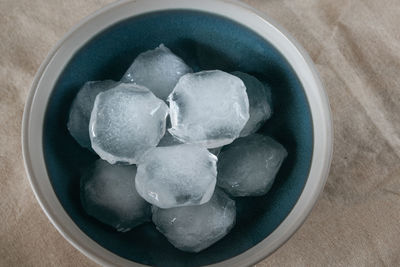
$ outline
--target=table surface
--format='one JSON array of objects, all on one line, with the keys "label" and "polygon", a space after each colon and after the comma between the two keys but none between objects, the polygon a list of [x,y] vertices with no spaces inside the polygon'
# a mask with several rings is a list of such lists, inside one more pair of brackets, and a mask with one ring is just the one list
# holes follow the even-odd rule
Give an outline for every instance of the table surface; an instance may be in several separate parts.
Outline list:
[{"label": "table surface", "polygon": [[[331,102],[333,114],[335,141],[331,172],[322,196],[303,226],[284,246],[257,266],[400,266],[400,69],[400,0],[247,0],[246,2],[273,18],[287,29],[309,52],[321,75]],[[113,1],[109,0],[0,0],[0,214],[0,266],[97,266],[61,237],[45,216],[35,199],[24,171],[20,142],[21,122],[25,100],[35,73],[49,51],[72,26],[89,14]]]}]

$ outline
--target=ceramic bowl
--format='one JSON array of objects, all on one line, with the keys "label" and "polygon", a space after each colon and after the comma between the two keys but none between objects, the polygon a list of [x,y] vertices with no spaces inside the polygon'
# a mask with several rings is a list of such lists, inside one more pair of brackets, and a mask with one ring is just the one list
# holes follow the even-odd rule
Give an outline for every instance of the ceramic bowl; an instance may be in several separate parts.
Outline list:
[{"label": "ceramic bowl", "polygon": [[[239,2],[224,0],[185,1],[181,0],[139,0],[135,1],[119,1],[104,8],[86,19],[77,26],[56,46],[39,69],[26,104],[22,131],[23,153],[27,172],[34,192],[42,208],[59,232],[81,252],[102,265],[125,266],[151,265],[156,266],[245,266],[253,264],[268,256],[288,239],[297,230],[311,210],[323,188],[328,173],[332,147],[332,135],[329,105],[323,87],[311,60],[295,40],[266,16]],[[206,69],[220,69],[228,72],[238,70],[250,73],[268,83],[272,89],[274,107],[274,115],[260,131],[273,137],[285,146],[289,153],[270,192],[264,197],[237,199],[238,216],[236,225],[230,234],[209,248],[197,254],[183,252],[176,249],[149,223],[136,228],[128,233],[120,233],[86,215],[80,204],[79,193],[80,170],[95,160],[97,156],[79,146],[67,131],[66,124],[70,105],[79,88],[88,80],[119,79],[139,53],[157,47],[161,42],[181,57],[195,70]]]}]

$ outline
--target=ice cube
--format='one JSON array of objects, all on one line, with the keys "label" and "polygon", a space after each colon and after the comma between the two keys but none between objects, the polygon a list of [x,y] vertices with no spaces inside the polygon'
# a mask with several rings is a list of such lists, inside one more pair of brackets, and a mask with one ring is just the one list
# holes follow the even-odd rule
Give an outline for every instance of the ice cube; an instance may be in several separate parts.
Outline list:
[{"label": "ice cube", "polygon": [[94,81],[86,82],[77,94],[74,100],[70,109],[69,117],[67,127],[70,133],[74,138],[81,146],[86,148],[91,149],[91,144],[89,134],[89,124],[91,112],[93,108],[94,102],[97,95],[101,92],[103,92],[117,85],[119,83],[111,80],[106,80],[104,81]]},{"label": "ice cube", "polygon": [[170,105],[170,113],[172,128],[168,130],[172,135],[184,143],[199,144],[209,148],[216,148],[230,143],[239,136],[249,118],[249,104],[245,86],[242,80],[232,75],[218,70],[213,71],[205,71],[192,74],[186,74],[180,79],[174,90],[168,98]]},{"label": "ice cube", "polygon": [[220,190],[216,189],[214,194],[210,201],[205,204],[197,206],[172,208],[173,209],[160,209],[153,206],[153,214],[152,218],[158,230],[178,249],[189,252],[198,252],[205,249],[224,237],[234,226],[236,217],[236,213],[235,202]]},{"label": "ice cube", "polygon": [[192,72],[191,68],[186,65],[184,61],[169,50],[169,49],[162,44],[154,50],[150,50],[139,55],[125,74],[122,79],[123,82],[134,82],[148,88],[159,98],[165,101],[174,88],[180,77],[187,73]]},{"label": "ice cube", "polygon": [[256,78],[248,74],[241,72],[237,71],[232,73],[234,75],[240,78],[244,83],[246,87],[249,101],[249,109],[250,117],[247,123],[239,136],[243,137],[254,133],[270,118],[272,114],[270,99],[271,92],[269,87],[264,85]]},{"label": "ice cube", "polygon": [[237,139],[230,145],[223,148],[219,156],[217,184],[232,196],[236,197],[243,196],[260,196],[266,194],[270,189],[283,161],[287,157],[287,152],[283,146],[269,137],[258,134],[254,134],[249,136]]},{"label": "ice cube", "polygon": [[117,165],[112,165],[102,160],[97,160],[87,171],[82,177],[81,182],[81,201],[84,209],[88,214],[102,222],[111,226],[122,232],[128,231],[138,225],[151,220],[151,208],[149,204],[139,196],[135,188],[135,183],[136,165],[127,166]]},{"label": "ice cube", "polygon": [[119,163],[135,164],[144,153],[157,145],[165,133],[165,126],[168,109],[167,105],[161,100],[155,97],[147,88],[134,84],[121,83],[116,87],[105,92],[99,94],[96,98],[90,121],[90,135],[92,146],[96,153],[103,159],[112,164]]},{"label": "ice cube", "polygon": [[217,158],[205,148],[191,145],[176,145],[178,146],[158,147],[145,154],[139,163],[136,178],[136,188],[139,194],[148,202],[161,208],[171,208],[180,206],[197,205],[205,203],[210,199],[214,191],[217,173],[216,166]]}]

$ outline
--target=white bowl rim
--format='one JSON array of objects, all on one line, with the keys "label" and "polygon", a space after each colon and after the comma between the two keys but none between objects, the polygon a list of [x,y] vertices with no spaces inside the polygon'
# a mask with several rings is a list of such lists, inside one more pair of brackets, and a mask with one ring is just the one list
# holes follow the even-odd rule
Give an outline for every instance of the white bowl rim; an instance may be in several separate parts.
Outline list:
[{"label": "white bowl rim", "polygon": [[200,1],[182,0],[122,0],[108,5],[86,18],[72,29],[51,51],[40,67],[34,79],[25,106],[22,124],[22,144],[24,163],[28,178],[35,195],[41,207],[49,219],[60,233],[67,240],[76,248],[92,260],[103,266],[146,266],[125,259],[103,248],[79,229],[62,207],[53,189],[45,166],[42,143],[43,123],[48,100],[57,78],[75,52],[100,31],[126,18],[150,12],[180,9],[201,11],[225,17],[249,28],[272,44],[285,57],[296,73],[305,91],[311,112],[313,124],[313,154],[308,179],[301,195],[287,217],[271,234],[258,244],[241,254],[210,266],[250,266],[260,261],[271,254],[288,240],[302,224],[311,211],[324,187],[329,171],[333,146],[333,137],[331,113],[328,99],[318,74],[311,59],[301,45],[280,26],[270,18],[245,4],[235,0],[204,0]]}]

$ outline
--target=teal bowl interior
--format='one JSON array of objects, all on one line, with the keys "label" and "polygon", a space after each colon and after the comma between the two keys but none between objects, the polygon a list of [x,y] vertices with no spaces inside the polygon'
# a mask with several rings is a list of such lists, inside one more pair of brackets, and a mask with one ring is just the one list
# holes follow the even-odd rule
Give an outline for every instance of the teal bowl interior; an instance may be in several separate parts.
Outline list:
[{"label": "teal bowl interior", "polygon": [[[235,256],[251,248],[267,237],[277,228],[290,212],[301,194],[307,180],[312,156],[313,136],[311,114],[303,88],[295,72],[280,53],[268,42],[250,29],[226,18],[202,12],[185,10],[172,10],[141,15],[120,22],[100,33],[79,50],[68,63],[54,88],[47,107],[44,125],[43,142],[46,166],[54,190],[62,206],[79,228],[87,235],[103,247],[122,257],[138,263],[159,266],[200,266],[219,262]],[[119,80],[137,55],[142,52],[157,47],[161,42],[181,57],[195,70],[220,69],[227,72],[239,70],[251,74],[271,85],[274,115],[259,132],[272,136],[287,148],[289,155],[282,167],[270,192],[263,197],[236,199],[238,210],[237,222],[230,234],[209,248],[197,254],[183,252],[176,249],[161,235],[151,223],[140,226],[127,233],[120,233],[88,216],[81,207],[79,195],[79,181],[81,171],[98,157],[87,150],[80,147],[69,134],[66,127],[69,109],[73,99],[79,89],[86,81],[111,79]]]}]

